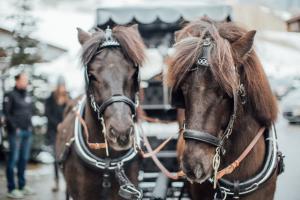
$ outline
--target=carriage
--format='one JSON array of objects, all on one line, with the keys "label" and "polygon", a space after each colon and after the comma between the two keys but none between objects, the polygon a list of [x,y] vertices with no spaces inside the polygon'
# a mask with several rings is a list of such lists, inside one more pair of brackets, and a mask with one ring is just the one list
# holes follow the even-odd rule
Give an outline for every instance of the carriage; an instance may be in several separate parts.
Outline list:
[{"label": "carriage", "polygon": [[[212,3],[194,2],[187,4],[180,2],[173,1],[171,2],[157,2],[141,3],[132,5],[108,6],[103,5],[96,10],[96,26],[103,30],[108,26],[137,24],[142,37],[148,49],[146,54],[149,58],[140,70],[141,88],[140,92],[141,104],[145,121],[143,125],[145,133],[148,137],[150,142],[153,147],[157,146],[170,136],[174,136],[165,148],[156,155],[164,166],[171,171],[178,171],[178,166],[176,156],[176,144],[178,128],[177,117],[177,109],[171,106],[170,97],[170,90],[163,82],[166,69],[168,57],[172,52],[172,45],[174,42],[174,33],[181,28],[186,22],[203,16],[207,16],[215,20],[222,21],[232,21],[232,9],[230,5],[218,2]],[[186,191],[184,180],[170,180],[163,174],[159,170],[151,159],[144,159],[142,166],[139,172],[139,187],[143,190],[144,194],[143,199],[188,199],[188,195]]]}]

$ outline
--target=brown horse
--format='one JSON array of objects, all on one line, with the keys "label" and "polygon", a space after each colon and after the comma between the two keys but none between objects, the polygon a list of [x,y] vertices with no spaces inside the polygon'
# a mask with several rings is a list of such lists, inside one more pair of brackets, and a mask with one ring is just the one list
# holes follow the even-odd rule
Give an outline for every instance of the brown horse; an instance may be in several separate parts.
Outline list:
[{"label": "brown horse", "polygon": [[[181,31],[176,33],[175,51],[167,73],[167,82],[173,89],[173,104],[178,107],[185,108],[185,129],[178,140],[178,156],[182,170],[190,181],[195,183],[191,185],[191,194],[193,199],[213,199],[215,194],[215,199],[238,197],[242,199],[273,199],[276,186],[277,173],[275,171],[277,167],[277,152],[272,167],[268,170],[268,179],[261,185],[259,181],[267,175],[258,175],[268,163],[266,158],[269,154],[269,144],[274,143],[276,138],[270,143],[266,142],[264,137],[260,137],[250,152],[233,172],[228,174],[218,183],[214,179],[214,173],[228,166],[238,158],[257,134],[262,127],[266,127],[265,136],[276,119],[278,110],[276,101],[272,93],[261,63],[252,47],[256,31],[247,31],[231,22],[217,22],[204,18],[187,24]],[[246,189],[247,181],[257,176],[259,180]],[[229,190],[224,190],[223,186],[228,186]],[[217,159],[221,160],[218,167]],[[214,191],[213,183],[217,184]],[[230,191],[234,194],[229,195]]]},{"label": "brown horse", "polygon": [[[138,168],[137,161],[131,159],[136,153],[132,148],[135,141],[134,117],[135,111],[135,98],[139,87],[138,78],[138,71],[144,59],[144,45],[136,25],[125,27],[118,26],[112,29],[108,28],[105,32],[99,28],[95,33],[90,34],[78,28],[78,37],[79,41],[82,46],[82,62],[85,67],[86,81],[86,96],[77,99],[78,105],[64,117],[64,121],[58,126],[58,135],[56,144],[57,148],[57,156],[62,163],[62,169],[67,185],[67,192],[74,199],[86,200],[101,199],[119,199],[118,192],[121,182],[134,183],[127,185],[131,189],[137,184]],[[125,174],[123,170],[123,164],[125,168]],[[118,174],[114,171],[118,169]]]}]

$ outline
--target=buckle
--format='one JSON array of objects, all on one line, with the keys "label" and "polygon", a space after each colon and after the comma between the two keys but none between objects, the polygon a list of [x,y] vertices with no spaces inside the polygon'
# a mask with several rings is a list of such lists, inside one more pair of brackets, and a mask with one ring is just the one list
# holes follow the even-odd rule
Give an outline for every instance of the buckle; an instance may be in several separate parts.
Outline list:
[{"label": "buckle", "polygon": [[278,175],[282,174],[285,170],[285,165],[284,161],[285,155],[280,151],[279,150],[277,155],[278,157],[277,172]]},{"label": "buckle", "polygon": [[130,184],[124,184],[126,185],[121,185],[119,191],[119,196],[120,196],[125,199],[135,199],[139,200],[142,199],[142,191],[139,190],[134,187],[134,185]]},{"label": "buckle", "polygon": [[110,175],[108,172],[105,172],[103,175],[102,187],[105,188],[111,188]]}]

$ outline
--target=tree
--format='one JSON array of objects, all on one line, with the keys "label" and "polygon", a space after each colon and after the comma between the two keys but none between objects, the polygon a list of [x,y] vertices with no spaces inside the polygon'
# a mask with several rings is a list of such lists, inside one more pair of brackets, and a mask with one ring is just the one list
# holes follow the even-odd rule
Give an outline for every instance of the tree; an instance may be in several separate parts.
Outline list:
[{"label": "tree", "polygon": [[11,56],[10,67],[22,65],[31,65],[37,62],[41,62],[41,57],[38,53],[38,45],[39,45],[38,41],[34,40],[29,37],[32,32],[36,29],[36,18],[32,16],[30,12],[32,11],[32,5],[30,0],[20,0],[15,3],[16,8],[16,12],[8,18],[13,21],[15,26],[13,31],[15,40],[16,41],[16,45],[12,47],[12,52]]}]

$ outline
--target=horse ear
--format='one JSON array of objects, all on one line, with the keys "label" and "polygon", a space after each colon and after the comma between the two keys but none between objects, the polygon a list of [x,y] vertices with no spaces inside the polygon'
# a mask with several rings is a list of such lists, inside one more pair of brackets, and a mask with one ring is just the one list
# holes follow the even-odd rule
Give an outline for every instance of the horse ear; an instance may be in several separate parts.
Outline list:
[{"label": "horse ear", "polygon": [[134,24],[129,27],[132,28],[136,30],[136,31],[140,31],[138,29],[138,24]]},{"label": "horse ear", "polygon": [[256,31],[254,30],[248,32],[232,44],[232,47],[238,57],[238,60],[243,60],[252,49],[253,44],[254,40],[254,35],[255,37]]},{"label": "horse ear", "polygon": [[91,36],[88,32],[83,31],[81,28],[77,28],[78,34],[78,39],[80,44],[82,45],[88,40],[92,37]]},{"label": "horse ear", "polygon": [[175,31],[174,34],[175,37],[174,38],[175,42],[177,42],[180,32],[181,31]]}]

